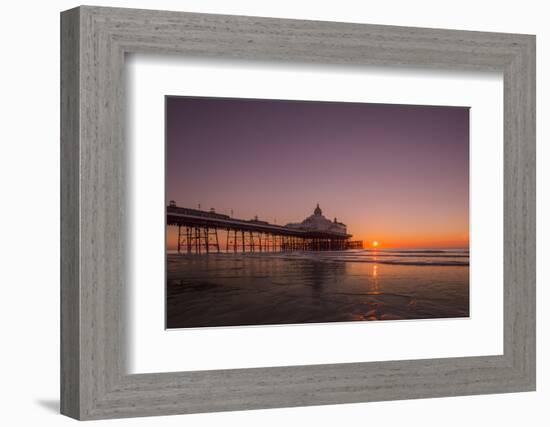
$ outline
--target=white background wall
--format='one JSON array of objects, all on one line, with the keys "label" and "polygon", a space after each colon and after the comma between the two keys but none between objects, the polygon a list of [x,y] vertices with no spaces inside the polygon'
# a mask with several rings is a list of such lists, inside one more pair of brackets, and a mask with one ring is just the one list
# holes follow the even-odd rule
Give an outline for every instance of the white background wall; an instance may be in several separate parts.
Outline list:
[{"label": "white background wall", "polygon": [[[68,425],[72,420],[58,415],[59,303],[59,11],[77,6],[77,1],[3,2],[1,26],[2,54],[0,86],[0,187],[1,191],[0,228],[0,314],[2,333],[0,391],[2,406],[0,417],[2,425]],[[538,294],[538,391],[534,393],[448,398],[195,415],[109,421],[105,424],[126,426],[169,425],[207,426],[222,425],[256,426],[303,425],[329,426],[351,424],[399,426],[459,426],[486,423],[497,426],[543,426],[550,424],[550,371],[547,363],[550,338],[547,325],[550,318],[546,306],[549,300],[550,271],[545,265],[550,255],[548,222],[543,220],[550,215],[549,187],[550,171],[542,166],[550,160],[548,144],[549,126],[544,121],[550,114],[548,79],[550,72],[550,28],[544,1],[479,1],[465,0],[449,2],[421,0],[409,1],[349,1],[291,0],[261,1],[245,0],[117,1],[95,1],[99,5],[340,21],[537,34],[538,76]]]}]

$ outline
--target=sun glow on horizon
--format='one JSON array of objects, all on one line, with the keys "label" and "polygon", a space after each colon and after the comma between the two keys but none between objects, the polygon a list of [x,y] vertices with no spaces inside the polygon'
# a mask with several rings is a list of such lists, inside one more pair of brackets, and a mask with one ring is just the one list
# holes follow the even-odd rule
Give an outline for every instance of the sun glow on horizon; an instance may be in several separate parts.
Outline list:
[{"label": "sun glow on horizon", "polygon": [[375,240],[375,241],[372,242],[372,246],[375,248],[379,246],[379,242]]}]

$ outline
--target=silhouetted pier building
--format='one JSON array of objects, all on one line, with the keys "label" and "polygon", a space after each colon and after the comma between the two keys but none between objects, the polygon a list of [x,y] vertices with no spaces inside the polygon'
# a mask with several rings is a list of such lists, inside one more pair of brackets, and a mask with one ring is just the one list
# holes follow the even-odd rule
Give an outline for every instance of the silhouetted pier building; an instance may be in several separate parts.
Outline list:
[{"label": "silhouetted pier building", "polygon": [[237,219],[225,214],[216,213],[213,208],[208,211],[179,207],[172,200],[167,208],[167,225],[178,227],[178,236],[177,251],[189,253],[234,252],[320,251],[327,250],[341,250],[362,248],[362,241],[351,241],[345,225],[335,219],[331,221],[324,217],[318,204],[313,214],[300,223],[292,223],[282,226],[260,220],[256,217],[250,220]]}]

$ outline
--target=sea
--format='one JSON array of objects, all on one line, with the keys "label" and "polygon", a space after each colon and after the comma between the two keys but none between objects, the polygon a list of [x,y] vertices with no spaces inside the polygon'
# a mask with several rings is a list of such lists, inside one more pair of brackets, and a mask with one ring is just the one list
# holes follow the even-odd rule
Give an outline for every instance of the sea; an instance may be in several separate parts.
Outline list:
[{"label": "sea", "polygon": [[185,328],[369,321],[451,318],[469,317],[469,251],[465,249],[412,249],[347,250],[343,251],[250,253],[182,254],[168,253],[166,271],[166,324],[168,328]]}]

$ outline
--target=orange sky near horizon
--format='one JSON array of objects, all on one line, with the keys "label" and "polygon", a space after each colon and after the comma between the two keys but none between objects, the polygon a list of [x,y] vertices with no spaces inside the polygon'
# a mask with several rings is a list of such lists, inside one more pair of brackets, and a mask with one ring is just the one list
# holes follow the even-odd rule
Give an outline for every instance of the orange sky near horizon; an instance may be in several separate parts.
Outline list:
[{"label": "orange sky near horizon", "polygon": [[[435,249],[469,249],[469,235],[468,224],[461,230],[460,223],[450,229],[452,230],[439,231],[434,229],[431,233],[424,232],[421,236],[411,230],[392,230],[391,223],[388,229],[384,224],[377,228],[370,225],[361,227],[361,224],[347,224],[348,230],[353,236],[350,240],[363,240],[363,249],[403,249],[407,248],[426,249],[430,248]],[[168,250],[175,250],[177,247],[177,227],[168,227],[167,238],[167,244]],[[219,231],[219,237],[223,248],[225,243],[226,235],[226,231]],[[375,240],[378,244],[376,246],[372,245]]]}]

